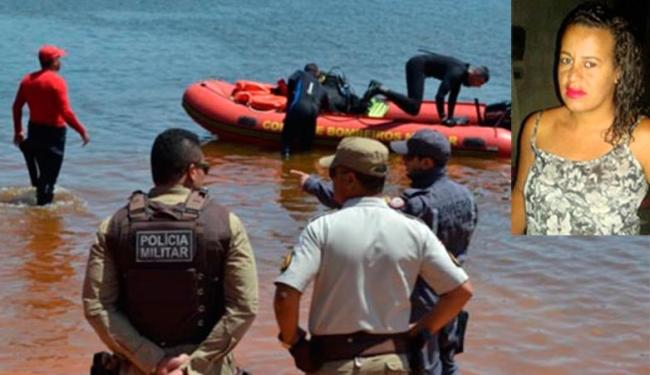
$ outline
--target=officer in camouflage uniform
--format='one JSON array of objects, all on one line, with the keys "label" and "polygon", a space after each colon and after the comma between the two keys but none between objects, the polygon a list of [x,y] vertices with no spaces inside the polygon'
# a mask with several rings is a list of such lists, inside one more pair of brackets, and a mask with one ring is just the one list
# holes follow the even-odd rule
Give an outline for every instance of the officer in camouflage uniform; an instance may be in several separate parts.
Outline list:
[{"label": "officer in camouflage uniform", "polygon": [[95,243],[91,247],[83,289],[83,304],[86,317],[101,339],[119,358],[119,368],[114,374],[237,374],[232,351],[250,326],[256,315],[258,297],[255,261],[245,230],[237,216],[213,201],[201,187],[209,168],[205,162],[197,135],[181,129],[169,129],[156,137],[151,154],[151,166],[155,186],[148,193],[134,192],[129,203],[100,225]]}]

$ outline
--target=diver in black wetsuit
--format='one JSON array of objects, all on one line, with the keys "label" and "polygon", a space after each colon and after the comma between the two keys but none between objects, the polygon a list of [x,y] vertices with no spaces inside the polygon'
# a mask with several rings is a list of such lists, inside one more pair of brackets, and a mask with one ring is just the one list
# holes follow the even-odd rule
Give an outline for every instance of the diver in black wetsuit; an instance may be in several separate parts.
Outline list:
[{"label": "diver in black wetsuit", "polygon": [[284,158],[287,158],[292,150],[292,146],[295,139],[298,138],[298,145],[300,149],[305,150],[311,149],[316,127],[316,121],[322,105],[328,103],[327,95],[319,81],[320,71],[316,64],[311,63],[306,65],[303,71],[299,70],[295,72],[289,79],[288,86],[287,108],[282,131],[282,146],[281,153]]},{"label": "diver in black wetsuit", "polygon": [[[489,80],[489,70],[486,66],[476,67],[455,58],[432,53],[418,55],[409,59],[405,66],[408,96],[386,89],[378,81],[371,81],[368,90],[361,101],[367,103],[374,95],[381,94],[411,115],[415,115],[419,113],[424,93],[424,80],[428,77],[433,77],[442,81],[436,95],[436,105],[441,122],[446,125],[455,125],[454,112],[456,101],[462,84],[469,87],[479,87]],[[448,103],[448,110],[445,115],[444,103],[446,94],[449,94]]]}]

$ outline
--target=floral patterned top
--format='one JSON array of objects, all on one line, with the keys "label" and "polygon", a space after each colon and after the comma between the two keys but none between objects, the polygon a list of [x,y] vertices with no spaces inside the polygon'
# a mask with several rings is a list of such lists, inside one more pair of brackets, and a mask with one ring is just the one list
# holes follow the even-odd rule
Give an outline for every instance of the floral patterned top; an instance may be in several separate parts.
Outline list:
[{"label": "floral patterned top", "polygon": [[631,152],[629,146],[629,136],[624,139],[610,151],[597,159],[586,161],[572,161],[536,148],[536,138],[541,112],[537,116],[534,130],[530,140],[535,157],[528,174],[524,188],[527,234],[534,235],[638,235],[640,231],[640,220],[638,216],[638,209],[647,192],[649,187],[641,165]]}]

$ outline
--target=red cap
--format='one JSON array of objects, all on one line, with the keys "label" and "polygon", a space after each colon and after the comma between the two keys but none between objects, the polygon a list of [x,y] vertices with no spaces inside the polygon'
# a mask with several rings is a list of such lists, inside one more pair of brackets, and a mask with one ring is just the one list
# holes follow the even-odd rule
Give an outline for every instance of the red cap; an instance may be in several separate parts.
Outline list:
[{"label": "red cap", "polygon": [[66,53],[64,50],[52,45],[43,45],[39,50],[39,60],[44,61],[51,61],[66,55]]}]

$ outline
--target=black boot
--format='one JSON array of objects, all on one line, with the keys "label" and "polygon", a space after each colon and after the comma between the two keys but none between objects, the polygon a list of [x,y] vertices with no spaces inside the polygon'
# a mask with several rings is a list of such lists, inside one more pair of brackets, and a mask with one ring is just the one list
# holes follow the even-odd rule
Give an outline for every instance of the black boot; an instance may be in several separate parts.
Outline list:
[{"label": "black boot", "polygon": [[54,196],[54,185],[41,185],[37,187],[36,191],[37,199],[37,205],[41,206],[46,205],[52,203]]},{"label": "black boot", "polygon": [[379,94],[383,94],[384,90],[382,86],[381,82],[375,80],[371,80],[365,93],[362,99],[363,102],[367,102],[373,97]]},{"label": "black boot", "polygon": [[366,91],[361,100],[358,107],[362,109],[362,113],[366,112],[370,101],[373,97],[379,94],[384,94],[385,90],[380,82],[375,80],[371,80]]}]

